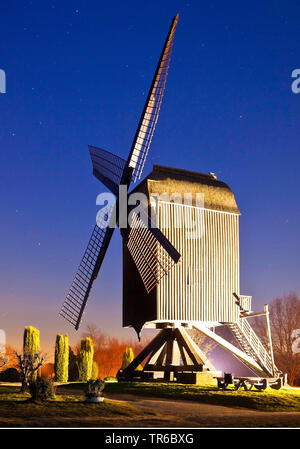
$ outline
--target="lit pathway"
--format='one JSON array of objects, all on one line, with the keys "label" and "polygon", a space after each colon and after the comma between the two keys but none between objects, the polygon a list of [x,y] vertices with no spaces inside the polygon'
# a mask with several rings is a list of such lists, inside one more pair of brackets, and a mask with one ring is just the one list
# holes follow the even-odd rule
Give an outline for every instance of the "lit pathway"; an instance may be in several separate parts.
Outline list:
[{"label": "lit pathway", "polygon": [[163,420],[160,426],[199,427],[296,427],[300,427],[300,412],[295,413],[291,412],[263,412],[241,408],[235,408],[216,405],[204,404],[191,401],[178,400],[174,401],[167,399],[153,398],[121,394],[109,394],[104,395],[111,399],[125,400],[137,408],[143,409],[148,412],[151,411],[162,416]]}]

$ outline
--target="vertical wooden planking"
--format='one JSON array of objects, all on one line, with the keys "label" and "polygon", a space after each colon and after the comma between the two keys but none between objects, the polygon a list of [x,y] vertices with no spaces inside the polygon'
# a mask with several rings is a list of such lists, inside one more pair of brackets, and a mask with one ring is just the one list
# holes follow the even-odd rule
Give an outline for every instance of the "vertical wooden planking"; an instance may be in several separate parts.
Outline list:
[{"label": "vertical wooden planking", "polygon": [[[237,308],[232,296],[233,291],[239,293],[239,260],[238,215],[178,204],[159,201],[159,225],[177,223],[182,219],[182,225],[179,229],[174,226],[162,229],[166,236],[182,255],[181,262],[166,276],[162,280],[157,289],[157,304],[158,320],[169,321],[173,320],[190,321],[214,321],[231,322],[237,320]],[[193,230],[192,225],[194,219],[195,223],[194,231],[198,233],[198,237],[187,239],[186,233]]]}]

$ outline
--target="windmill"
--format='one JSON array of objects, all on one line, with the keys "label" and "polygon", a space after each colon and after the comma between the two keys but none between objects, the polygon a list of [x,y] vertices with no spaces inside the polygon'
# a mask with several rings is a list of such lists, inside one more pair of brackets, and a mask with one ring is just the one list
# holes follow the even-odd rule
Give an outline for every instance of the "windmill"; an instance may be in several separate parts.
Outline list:
[{"label": "windmill", "polygon": [[[123,243],[123,327],[134,327],[139,336],[142,327],[160,329],[159,333],[120,375],[126,378],[135,378],[137,366],[146,360],[142,375],[151,377],[157,372],[163,372],[165,380],[175,379],[184,381],[190,373],[217,373],[213,365],[189,335],[188,329],[194,328],[229,351],[257,375],[274,378],[280,374],[274,363],[267,307],[261,314],[252,314],[251,309],[251,297],[239,294],[239,247],[238,224],[240,213],[231,189],[223,182],[219,181],[214,173],[205,174],[155,165],[152,172],[130,192],[144,193],[147,199],[146,207],[140,208],[138,212],[130,205],[127,212],[129,219],[125,226],[121,223],[120,211],[122,201],[128,204],[127,197],[121,201],[119,193],[120,187],[125,186],[127,192],[132,180],[136,182],[141,177],[161,106],[178,18],[178,14],[172,21],[128,156],[127,160],[95,146],[89,146],[94,175],[116,196],[112,206],[100,210],[90,239],[63,305],[60,314],[78,330],[93,283],[97,277],[114,231],[113,222],[119,226]],[[246,318],[265,314],[269,339],[269,349],[266,350]],[[212,330],[221,325],[227,325],[240,346],[235,346]],[[190,191],[190,204],[183,204],[174,198],[174,191],[182,197]],[[187,239],[186,234],[192,224],[196,226],[197,236]],[[197,199],[200,194],[203,201],[199,206]],[[180,226],[174,224],[184,216]],[[164,193],[174,199],[165,200]],[[154,210],[155,224],[151,217]],[[166,218],[170,226],[165,225]]]}]

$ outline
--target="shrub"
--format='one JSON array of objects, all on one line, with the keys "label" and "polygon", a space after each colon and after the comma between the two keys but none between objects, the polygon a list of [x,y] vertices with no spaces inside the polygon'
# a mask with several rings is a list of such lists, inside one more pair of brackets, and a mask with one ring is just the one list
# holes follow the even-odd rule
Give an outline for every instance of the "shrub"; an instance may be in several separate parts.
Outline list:
[{"label": "shrub", "polygon": [[[124,352],[123,355],[123,359],[122,363],[121,370],[123,370],[128,367],[130,363],[134,360],[134,353],[132,348],[131,347],[127,347]],[[136,369],[137,371],[141,371],[143,370],[143,366],[142,365],[138,365]]]},{"label": "shrub", "polygon": [[42,379],[47,379],[54,378],[55,375],[54,370],[54,364],[52,363],[46,363],[40,368],[39,373],[39,377],[44,378]]},{"label": "shrub", "polygon": [[91,379],[92,372],[92,368],[94,352],[93,340],[91,338],[87,337],[85,339],[81,341],[81,347],[78,358],[79,381],[84,382],[85,382]]},{"label": "shrub", "polygon": [[38,379],[38,380],[30,382],[29,385],[29,392],[33,401],[44,401],[54,396],[55,394],[55,389],[54,384],[52,380],[44,379]]},{"label": "shrub", "polygon": [[20,382],[21,377],[19,371],[15,368],[8,368],[0,373],[0,381],[7,382]]},{"label": "shrub", "polygon": [[57,334],[56,338],[55,353],[55,361],[54,365],[55,375],[55,380],[58,382],[67,382],[68,380],[69,351],[68,338],[68,335],[63,336],[62,334]]},{"label": "shrub", "polygon": [[91,380],[87,381],[86,387],[85,391],[86,397],[100,397],[102,396],[102,392],[105,386],[105,384],[103,380],[99,379],[95,380]]},{"label": "shrub", "polygon": [[115,377],[112,376],[108,376],[104,378],[104,382],[109,383],[117,383],[118,381],[119,380]]}]

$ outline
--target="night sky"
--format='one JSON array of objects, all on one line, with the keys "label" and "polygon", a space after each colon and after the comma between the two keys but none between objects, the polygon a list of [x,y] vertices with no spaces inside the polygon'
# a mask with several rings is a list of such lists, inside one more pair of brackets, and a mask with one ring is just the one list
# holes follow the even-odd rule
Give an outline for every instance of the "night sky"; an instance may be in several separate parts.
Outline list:
[{"label": "night sky", "polygon": [[[300,215],[299,198],[299,138],[300,96],[291,91],[292,71],[300,67],[299,45],[300,39],[300,5],[298,1],[202,2],[193,0],[105,2],[101,1],[12,1],[0,3],[0,69],[6,70],[7,94],[0,94],[1,202],[0,265],[0,327],[6,331],[9,343],[20,346],[24,326],[29,324],[40,328],[42,345],[45,349],[53,344],[56,332],[68,332],[73,343],[80,337],[58,314],[92,230],[97,212],[96,196],[105,189],[93,176],[87,145],[97,145],[126,158],[170,22],[176,13],[180,14],[162,108],[144,173],[149,173],[154,163],[207,173],[212,171],[232,188],[241,211],[240,230],[241,294],[253,295],[254,309],[259,312],[265,303],[292,290],[300,293],[299,255],[300,251],[299,226]],[[98,279],[93,288],[83,324],[93,323],[112,335],[135,338],[134,331],[121,328],[121,235],[116,231]]]}]

